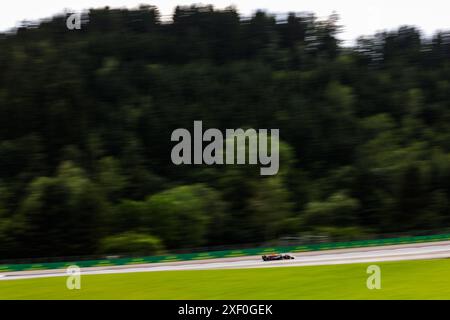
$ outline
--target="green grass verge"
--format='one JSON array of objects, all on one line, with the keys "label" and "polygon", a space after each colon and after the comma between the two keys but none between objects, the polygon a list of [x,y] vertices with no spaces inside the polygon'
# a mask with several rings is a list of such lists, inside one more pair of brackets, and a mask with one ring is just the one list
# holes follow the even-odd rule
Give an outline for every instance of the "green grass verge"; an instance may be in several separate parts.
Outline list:
[{"label": "green grass verge", "polygon": [[81,276],[81,290],[66,290],[66,277],[60,277],[7,281],[0,281],[0,299],[450,299],[450,260],[424,260],[422,261],[411,261],[380,263],[373,263],[381,266],[382,284],[381,290],[368,290],[366,286],[367,268],[370,264],[359,264],[324,266],[221,270],[189,271],[174,271]]}]

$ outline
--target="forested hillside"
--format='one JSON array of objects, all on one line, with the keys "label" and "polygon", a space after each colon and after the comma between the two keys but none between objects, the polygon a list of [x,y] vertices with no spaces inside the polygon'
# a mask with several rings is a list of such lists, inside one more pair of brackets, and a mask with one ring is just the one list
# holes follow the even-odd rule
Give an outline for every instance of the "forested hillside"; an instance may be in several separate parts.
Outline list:
[{"label": "forested hillside", "polygon": [[[105,253],[155,253],[162,250],[271,241],[280,237],[310,234],[354,238],[384,233],[450,228],[450,33],[440,32],[427,39],[413,26],[361,38],[350,48],[338,41],[341,27],[335,14],[326,20],[318,20],[311,14],[290,14],[282,20],[263,12],[257,12],[249,19],[243,19],[235,9],[215,10],[211,7],[178,7],[170,22],[162,22],[156,7],[144,6],[134,10],[104,9],[89,10],[80,30],[67,30],[64,15],[0,35],[0,258],[83,255]],[[204,128],[280,128],[280,172],[275,176],[262,177],[255,166],[176,166],[170,161],[172,131],[177,128],[192,128],[194,120],[202,120]]]}]

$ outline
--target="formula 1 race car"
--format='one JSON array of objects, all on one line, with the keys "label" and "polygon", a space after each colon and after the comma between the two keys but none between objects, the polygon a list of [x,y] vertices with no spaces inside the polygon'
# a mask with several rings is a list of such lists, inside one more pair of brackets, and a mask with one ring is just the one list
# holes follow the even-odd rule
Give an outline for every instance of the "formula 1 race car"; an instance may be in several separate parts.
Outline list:
[{"label": "formula 1 race car", "polygon": [[288,254],[272,254],[268,255],[263,255],[262,257],[263,261],[267,261],[282,260],[286,260],[295,259],[294,257]]}]

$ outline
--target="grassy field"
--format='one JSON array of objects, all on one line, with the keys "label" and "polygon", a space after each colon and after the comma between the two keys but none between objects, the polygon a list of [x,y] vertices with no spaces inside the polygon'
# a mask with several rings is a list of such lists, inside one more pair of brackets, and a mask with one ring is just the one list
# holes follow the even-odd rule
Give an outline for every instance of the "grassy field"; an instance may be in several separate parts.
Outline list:
[{"label": "grassy field", "polygon": [[366,286],[368,264],[360,264],[325,266],[222,270],[192,271],[176,271],[82,276],[80,290],[67,290],[66,285],[66,277],[61,277],[7,281],[0,281],[0,299],[450,299],[450,260],[425,260],[400,262],[376,263],[381,269],[382,282],[380,290],[369,290]]}]

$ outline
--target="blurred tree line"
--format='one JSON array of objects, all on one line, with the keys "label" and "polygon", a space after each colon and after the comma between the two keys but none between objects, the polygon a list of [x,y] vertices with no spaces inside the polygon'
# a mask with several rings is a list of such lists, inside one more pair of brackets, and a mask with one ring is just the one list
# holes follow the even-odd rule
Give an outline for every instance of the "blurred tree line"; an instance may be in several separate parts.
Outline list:
[{"label": "blurred tree line", "polygon": [[[0,36],[0,258],[7,258],[115,253],[157,253],[161,250],[268,241],[284,235],[325,234],[356,238],[370,234],[450,227],[450,32],[441,32],[427,39],[416,28],[407,26],[360,39],[351,47],[342,45],[337,37],[341,28],[336,14],[321,21],[312,14],[289,14],[282,21],[261,10],[244,20],[233,7],[218,11],[209,6],[177,7],[170,22],[163,22],[155,6],[142,6],[138,9],[94,9],[87,12],[81,30],[67,30],[63,15]],[[192,128],[193,120],[202,120],[205,128],[279,128],[282,141],[279,175],[261,178],[258,166],[175,166],[170,162],[171,132],[177,128]]]}]

